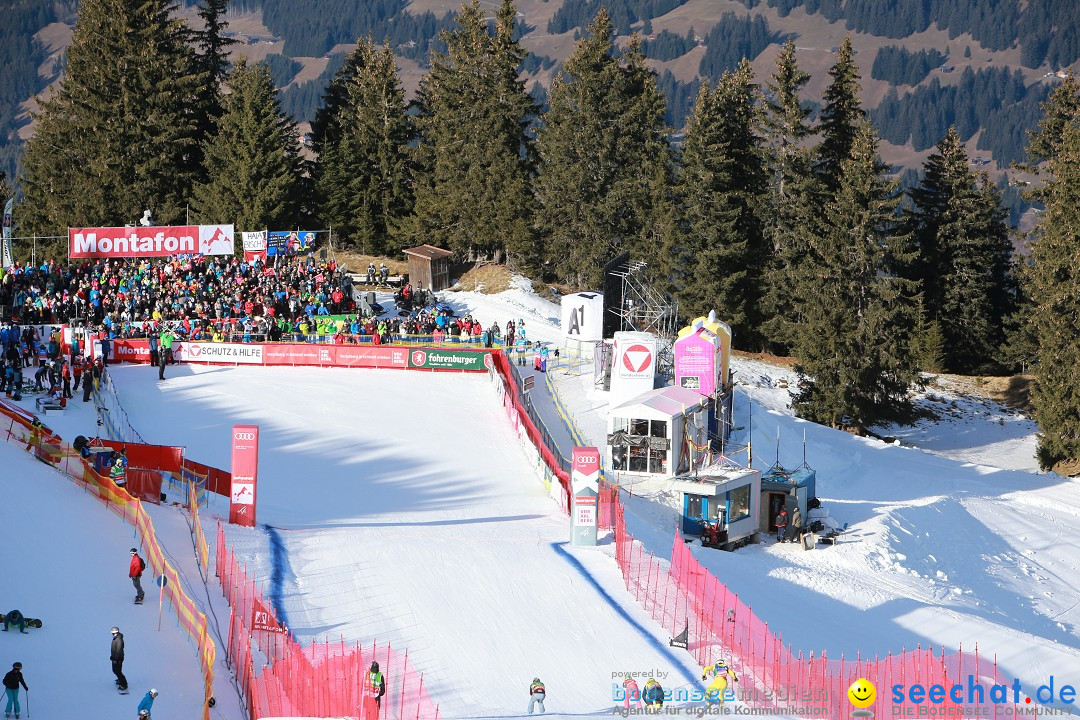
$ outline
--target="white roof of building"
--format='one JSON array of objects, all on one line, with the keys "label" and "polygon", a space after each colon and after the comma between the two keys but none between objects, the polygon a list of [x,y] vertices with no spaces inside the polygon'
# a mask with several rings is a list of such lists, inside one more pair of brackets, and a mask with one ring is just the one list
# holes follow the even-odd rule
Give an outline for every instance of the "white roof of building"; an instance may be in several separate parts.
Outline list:
[{"label": "white roof of building", "polygon": [[609,417],[664,419],[682,415],[685,408],[689,409],[699,405],[708,398],[696,391],[679,387],[667,387],[649,391],[638,396],[609,410]]}]

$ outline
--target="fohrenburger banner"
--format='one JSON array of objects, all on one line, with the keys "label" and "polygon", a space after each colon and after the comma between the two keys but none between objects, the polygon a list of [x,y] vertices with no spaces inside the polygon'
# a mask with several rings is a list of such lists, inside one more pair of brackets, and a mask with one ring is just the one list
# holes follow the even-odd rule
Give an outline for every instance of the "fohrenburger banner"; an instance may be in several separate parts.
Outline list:
[{"label": "fohrenburger banner", "polygon": [[180,254],[229,255],[234,254],[234,226],[223,225],[69,228],[69,258],[161,257]]}]

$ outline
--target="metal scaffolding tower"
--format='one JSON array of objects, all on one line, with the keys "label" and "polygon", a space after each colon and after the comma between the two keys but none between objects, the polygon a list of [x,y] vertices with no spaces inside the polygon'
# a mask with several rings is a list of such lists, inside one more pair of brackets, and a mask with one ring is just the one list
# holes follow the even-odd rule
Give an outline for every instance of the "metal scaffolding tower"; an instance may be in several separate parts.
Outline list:
[{"label": "metal scaffolding tower", "polygon": [[674,361],[673,346],[678,330],[678,305],[676,301],[662,293],[648,280],[645,261],[629,259],[609,270],[611,277],[621,282],[621,301],[618,305],[612,304],[607,309],[619,318],[618,330],[648,332],[658,337],[657,374],[665,376],[674,376]]}]

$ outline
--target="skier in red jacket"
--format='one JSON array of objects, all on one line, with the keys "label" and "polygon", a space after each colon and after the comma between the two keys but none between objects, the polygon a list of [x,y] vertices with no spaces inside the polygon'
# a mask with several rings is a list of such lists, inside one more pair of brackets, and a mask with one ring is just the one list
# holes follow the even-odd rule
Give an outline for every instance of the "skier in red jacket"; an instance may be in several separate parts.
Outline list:
[{"label": "skier in red jacket", "polygon": [[129,574],[137,593],[135,600],[136,603],[142,603],[144,596],[144,592],[141,583],[141,576],[146,566],[142,558],[138,554],[137,548],[131,548],[131,561],[129,567]]}]

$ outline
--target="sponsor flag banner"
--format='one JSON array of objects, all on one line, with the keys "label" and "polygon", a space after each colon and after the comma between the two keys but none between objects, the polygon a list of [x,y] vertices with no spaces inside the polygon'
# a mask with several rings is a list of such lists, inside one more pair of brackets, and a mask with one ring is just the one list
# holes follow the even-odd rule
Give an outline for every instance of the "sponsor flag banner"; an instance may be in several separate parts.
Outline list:
[{"label": "sponsor flag banner", "polygon": [[80,258],[166,257],[173,255],[233,255],[234,230],[232,225],[193,225],[189,226],[114,227],[69,228],[69,258]]},{"label": "sponsor flag banner", "polygon": [[412,349],[409,354],[409,368],[447,370],[487,371],[491,363],[490,354],[483,352],[445,350],[433,348]]},{"label": "sponsor flag banner", "polygon": [[264,631],[284,634],[285,630],[278,622],[266,607],[259,596],[256,594],[253,599],[251,626],[253,631]]},{"label": "sponsor flag banner", "polygon": [[259,428],[255,425],[233,425],[232,430],[231,481],[230,498],[230,523],[251,527],[255,526]]},{"label": "sponsor flag banner", "polygon": [[2,262],[0,265],[4,268],[10,267],[13,263],[13,257],[11,249],[11,240],[13,205],[13,198],[9,198],[4,207],[2,229]]}]

